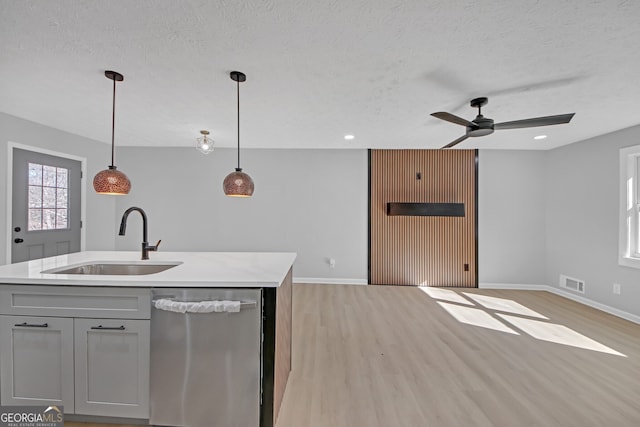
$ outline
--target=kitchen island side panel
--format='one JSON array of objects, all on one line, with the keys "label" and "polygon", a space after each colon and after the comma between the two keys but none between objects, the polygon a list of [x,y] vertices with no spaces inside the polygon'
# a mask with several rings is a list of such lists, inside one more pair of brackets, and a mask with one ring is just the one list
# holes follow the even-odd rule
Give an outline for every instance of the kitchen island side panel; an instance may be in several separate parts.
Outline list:
[{"label": "kitchen island side panel", "polygon": [[282,284],[276,291],[276,331],[275,354],[274,395],[274,426],[277,419],[291,369],[292,327],[292,270],[290,269]]},{"label": "kitchen island side panel", "polygon": [[292,270],[290,269],[279,287],[263,288],[263,344],[262,355],[263,365],[262,396],[260,416],[260,427],[271,427],[275,425],[291,368],[292,284]]}]

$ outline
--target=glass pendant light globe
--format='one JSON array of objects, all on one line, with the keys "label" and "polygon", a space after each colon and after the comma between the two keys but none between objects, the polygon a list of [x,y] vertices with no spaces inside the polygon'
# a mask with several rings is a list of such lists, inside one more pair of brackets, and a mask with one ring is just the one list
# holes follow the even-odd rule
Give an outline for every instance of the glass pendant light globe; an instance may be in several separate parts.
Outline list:
[{"label": "glass pendant light globe", "polygon": [[214,140],[208,137],[210,131],[202,130],[199,132],[203,135],[196,139],[196,149],[204,154],[208,154],[214,151]]}]

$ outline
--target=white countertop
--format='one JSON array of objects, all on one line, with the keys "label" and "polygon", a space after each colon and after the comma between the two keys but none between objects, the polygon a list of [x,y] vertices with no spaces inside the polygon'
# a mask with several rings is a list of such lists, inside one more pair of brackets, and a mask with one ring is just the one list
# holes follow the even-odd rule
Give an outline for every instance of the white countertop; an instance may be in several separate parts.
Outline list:
[{"label": "white countertop", "polygon": [[[296,257],[296,253],[242,252],[149,252],[150,260],[140,261],[140,251],[133,252],[113,251],[87,251],[13,264],[0,266],[0,284],[66,285],[89,286],[156,287],[279,287],[286,276]],[[154,264],[181,263],[176,266],[161,272],[145,275],[94,275],[72,274],[43,274],[42,271],[93,263],[119,263]]]}]

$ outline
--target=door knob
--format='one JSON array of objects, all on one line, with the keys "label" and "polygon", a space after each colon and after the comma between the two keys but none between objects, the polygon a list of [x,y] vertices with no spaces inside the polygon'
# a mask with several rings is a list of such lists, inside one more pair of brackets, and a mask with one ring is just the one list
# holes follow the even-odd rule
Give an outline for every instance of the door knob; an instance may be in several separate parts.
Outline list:
[{"label": "door knob", "polygon": [[13,242],[18,243],[22,243],[24,240],[21,238],[17,238],[13,240],[15,241]]}]

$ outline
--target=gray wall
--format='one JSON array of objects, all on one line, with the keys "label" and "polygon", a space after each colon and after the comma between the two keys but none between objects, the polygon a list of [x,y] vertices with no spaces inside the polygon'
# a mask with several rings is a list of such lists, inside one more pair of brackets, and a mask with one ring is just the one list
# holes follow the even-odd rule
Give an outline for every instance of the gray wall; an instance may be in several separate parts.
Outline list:
[{"label": "gray wall", "polygon": [[[99,196],[93,193],[90,179],[109,162],[109,145],[0,113],[0,165],[7,166],[7,145],[9,141],[66,153],[87,158],[87,250],[138,250],[141,239],[140,218],[131,216],[127,237],[116,237],[119,218],[126,208],[133,205],[143,207],[149,215],[150,240],[163,239],[161,251],[223,250],[240,251],[298,251],[295,277],[342,279],[365,281],[367,276],[367,150],[243,150],[243,167],[256,181],[256,194],[250,199],[234,199],[223,196],[221,185],[223,178],[235,166],[235,149],[218,149],[209,156],[201,155],[192,148],[118,148],[118,167],[129,175],[134,186],[129,196],[122,197]],[[640,270],[617,265],[619,148],[640,143],[639,126],[545,152],[530,151],[481,150],[479,170],[479,278],[481,283],[538,284],[557,286],[560,273],[586,281],[586,298],[636,315],[640,314]],[[5,209],[0,209],[0,264],[6,260],[5,246],[10,228]],[[6,173],[0,173],[0,200],[6,201]],[[613,282],[622,284],[622,295],[612,294]],[[328,268],[329,257],[336,258],[336,268]]]},{"label": "gray wall", "polygon": [[[118,218],[130,206],[140,206],[149,215],[149,240],[162,239],[161,251],[290,251],[299,253],[294,268],[294,277],[365,280],[367,276],[367,150],[242,150],[242,167],[254,180],[256,189],[253,197],[244,199],[230,198],[222,193],[223,178],[235,168],[236,150],[218,148],[212,154],[204,155],[190,148],[126,148],[121,151],[118,165],[132,180],[132,190],[128,196],[116,200]],[[117,250],[138,250],[142,238],[140,215],[131,215],[126,236],[116,239]],[[336,260],[335,268],[329,268],[328,257]]]},{"label": "gray wall", "polygon": [[[218,149],[207,157],[190,148],[125,148],[120,150],[119,168],[127,173],[133,184],[130,195],[116,200],[118,217],[130,206],[141,206],[149,215],[150,241],[164,239],[160,249],[167,251],[206,251],[211,250],[252,251],[294,251],[298,253],[294,276],[308,278],[349,279],[364,282],[367,278],[367,150],[243,150],[242,167],[253,177],[256,184],[256,194],[250,199],[233,199],[223,195],[221,185],[224,178],[235,166],[235,150]],[[481,282],[515,284],[545,284],[545,252],[544,181],[541,177],[545,153],[538,151],[507,151],[485,150],[480,153],[479,184],[479,273]],[[137,250],[141,241],[140,220],[136,214],[130,218],[127,235],[116,240],[117,250]],[[336,268],[329,268],[328,260],[336,258]]]},{"label": "gray wall", "polygon": [[[640,144],[640,126],[631,128],[556,149],[548,152],[545,174],[546,204],[546,237],[547,241],[546,262],[546,283],[557,288],[560,274],[585,280],[585,298],[640,316],[640,269],[618,266],[619,166],[619,148]],[[613,283],[621,283],[621,295],[613,295]]]},{"label": "gray wall", "polygon": [[479,264],[479,283],[520,284],[540,285],[545,284],[545,182],[542,176],[545,165],[545,151],[499,150],[481,150],[479,154],[479,210],[478,214]]},{"label": "gray wall", "polygon": [[8,142],[18,143],[87,158],[87,177],[85,181],[87,186],[86,215],[86,250],[114,250],[114,234],[112,225],[115,221],[115,202],[113,197],[96,195],[93,191],[92,178],[98,171],[106,168],[110,160],[110,146],[102,143],[2,113],[0,113],[0,179],[0,198],[2,205],[0,212],[0,264],[6,264],[6,241],[10,238],[11,220],[6,214],[7,186],[7,177],[6,173],[8,149]]}]

